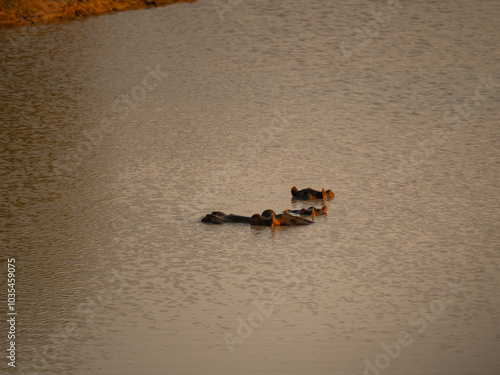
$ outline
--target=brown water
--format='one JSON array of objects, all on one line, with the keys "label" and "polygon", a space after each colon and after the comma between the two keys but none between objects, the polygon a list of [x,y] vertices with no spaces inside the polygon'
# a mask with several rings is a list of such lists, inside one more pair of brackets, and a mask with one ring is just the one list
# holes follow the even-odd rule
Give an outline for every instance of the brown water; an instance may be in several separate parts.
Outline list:
[{"label": "brown water", "polygon": [[[0,31],[2,180],[6,209],[2,210],[5,245],[0,258],[16,257],[17,305],[16,370],[1,362],[2,373],[51,374],[450,374],[498,374],[500,370],[499,200],[500,8],[499,1],[402,1],[393,6],[381,1],[330,2],[200,1],[194,3],[116,14],[61,25]],[[334,189],[327,217],[318,217],[313,226],[293,228],[252,228],[242,224],[214,226],[199,223],[200,218],[212,210],[248,215],[271,208],[277,211],[311,205],[291,202],[291,186]]]}]

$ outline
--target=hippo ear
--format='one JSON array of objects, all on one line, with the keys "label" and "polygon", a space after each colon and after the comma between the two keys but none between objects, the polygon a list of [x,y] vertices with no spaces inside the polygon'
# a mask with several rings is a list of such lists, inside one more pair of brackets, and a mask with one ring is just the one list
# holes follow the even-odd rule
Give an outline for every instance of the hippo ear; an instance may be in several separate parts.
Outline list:
[{"label": "hippo ear", "polygon": [[311,216],[315,216],[316,214],[316,212],[314,208],[312,208],[311,211]]},{"label": "hippo ear", "polygon": [[253,225],[258,225],[259,221],[259,216],[258,214],[254,214],[250,219],[250,224]]},{"label": "hippo ear", "polygon": [[323,199],[326,198],[326,193],[324,188],[322,188],[322,193],[321,191]]},{"label": "hippo ear", "polygon": [[298,190],[294,185],[291,189],[291,192],[292,196],[296,196],[298,192]]},{"label": "hippo ear", "polygon": [[271,217],[271,226],[279,226],[280,224],[280,223],[276,218],[274,214],[272,214]]},{"label": "hippo ear", "polygon": [[323,205],[323,210],[326,214],[328,208],[327,205]]},{"label": "hippo ear", "polygon": [[285,209],[287,210],[283,211],[285,214],[289,213],[289,209]]}]

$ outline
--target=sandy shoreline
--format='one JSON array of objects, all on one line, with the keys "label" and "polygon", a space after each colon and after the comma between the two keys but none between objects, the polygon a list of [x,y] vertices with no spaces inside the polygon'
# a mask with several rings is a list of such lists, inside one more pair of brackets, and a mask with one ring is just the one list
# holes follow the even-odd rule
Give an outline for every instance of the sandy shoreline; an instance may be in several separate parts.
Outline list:
[{"label": "sandy shoreline", "polygon": [[197,0],[90,0],[86,1],[78,0],[64,0],[60,1],[48,0],[15,0],[9,3],[5,0],[0,0],[0,28],[9,28],[23,26],[64,22],[69,20],[82,19],[92,16],[114,12],[145,8],[162,6],[176,3],[189,2],[193,2]]}]

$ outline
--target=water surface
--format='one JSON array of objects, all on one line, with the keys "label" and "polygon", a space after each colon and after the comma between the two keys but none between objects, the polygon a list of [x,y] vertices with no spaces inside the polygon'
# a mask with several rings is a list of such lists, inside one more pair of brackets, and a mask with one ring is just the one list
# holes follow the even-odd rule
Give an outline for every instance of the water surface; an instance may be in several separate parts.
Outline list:
[{"label": "water surface", "polygon": [[[18,373],[61,374],[359,374],[379,371],[384,374],[497,374],[500,367],[498,218],[499,166],[500,42],[498,28],[500,5],[497,1],[402,1],[395,8],[379,1],[306,3],[302,2],[240,1],[217,12],[212,1],[120,13],[66,24],[0,31],[2,152],[6,256],[15,256],[18,269]],[[241,224],[218,226],[203,225],[199,219],[212,210],[249,215],[271,208],[277,211],[311,205],[290,201],[292,186],[334,189],[327,217],[318,217],[314,225],[297,228],[253,228]]]}]

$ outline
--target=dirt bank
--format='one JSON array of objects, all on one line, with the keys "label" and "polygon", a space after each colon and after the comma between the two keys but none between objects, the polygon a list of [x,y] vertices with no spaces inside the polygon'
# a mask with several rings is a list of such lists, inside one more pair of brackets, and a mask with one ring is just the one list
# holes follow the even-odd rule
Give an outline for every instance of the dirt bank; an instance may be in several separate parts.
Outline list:
[{"label": "dirt bank", "polygon": [[183,2],[191,2],[197,0],[61,0],[57,1],[53,0],[0,0],[0,28],[53,23],[66,21],[76,19],[82,19],[91,16],[112,12],[154,7]]}]

